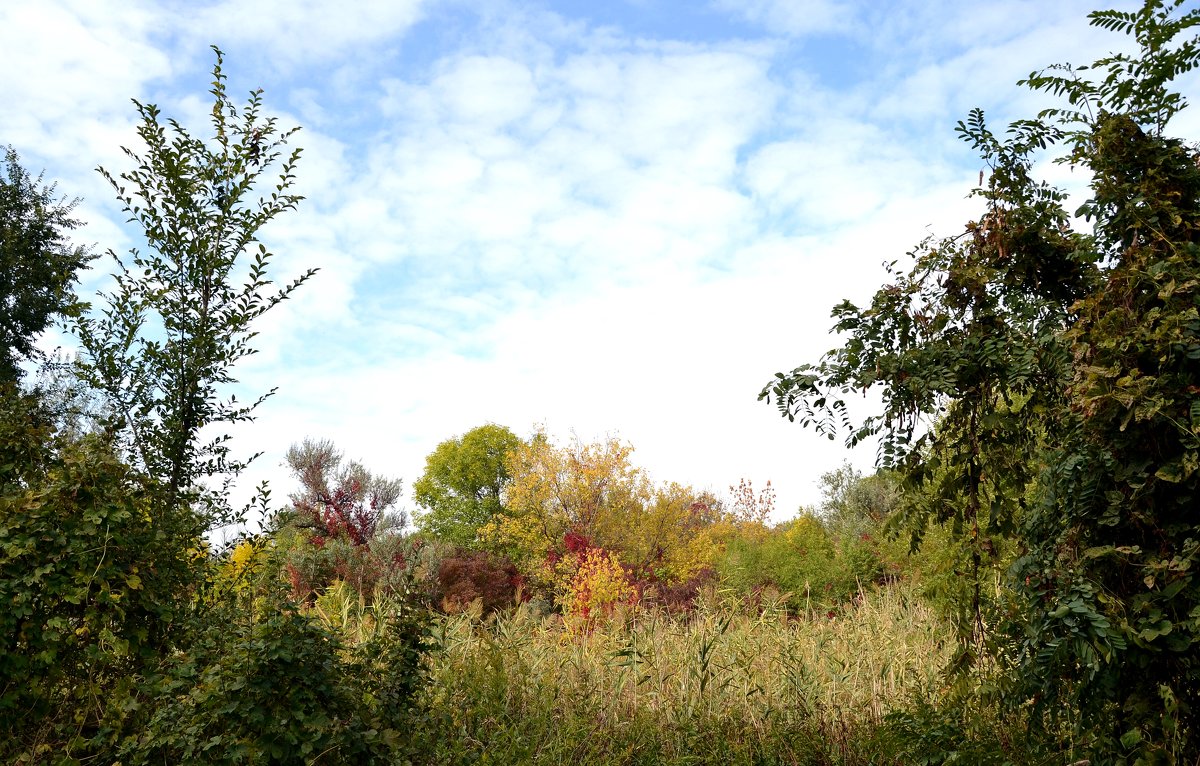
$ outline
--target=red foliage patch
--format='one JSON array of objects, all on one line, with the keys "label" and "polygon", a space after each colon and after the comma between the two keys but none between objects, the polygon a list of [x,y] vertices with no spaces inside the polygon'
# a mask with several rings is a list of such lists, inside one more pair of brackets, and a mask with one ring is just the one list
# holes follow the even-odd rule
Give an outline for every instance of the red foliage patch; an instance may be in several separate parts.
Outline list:
[{"label": "red foliage patch", "polygon": [[505,558],[479,552],[460,551],[442,560],[438,573],[438,580],[442,593],[442,605],[449,610],[462,610],[478,599],[486,612],[496,611],[514,604],[524,581],[512,562]]}]

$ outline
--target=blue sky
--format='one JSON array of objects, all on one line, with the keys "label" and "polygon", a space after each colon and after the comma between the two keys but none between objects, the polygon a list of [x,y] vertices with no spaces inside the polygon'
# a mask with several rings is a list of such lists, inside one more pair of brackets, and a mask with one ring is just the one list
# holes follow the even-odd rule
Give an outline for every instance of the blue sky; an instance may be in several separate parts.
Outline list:
[{"label": "blue sky", "polygon": [[[561,439],[617,435],[636,446],[635,459],[657,478],[723,491],[743,477],[778,489],[780,519],[819,499],[817,477],[848,459],[863,470],[873,463],[870,448],[852,453],[782,420],[755,396],[773,372],[815,359],[831,346],[829,311],[842,297],[864,302],[883,279],[882,263],[902,256],[927,233],[954,233],[978,211],[967,195],[982,166],[952,131],[970,107],[983,106],[995,126],[1033,114],[1046,100],[1014,86],[1016,80],[1049,63],[1090,61],[1120,43],[1085,24],[1092,3],[1075,0],[963,2],[796,0],[564,3],[273,0],[210,2],[8,0],[0,5],[0,140],[82,202],[80,240],[122,253],[137,242],[95,168],[125,169],[119,147],[134,141],[134,97],[202,132],[214,43],[225,51],[231,94],[264,87],[266,112],[299,127],[301,206],[264,231],[281,279],[313,266],[322,270],[296,297],[263,319],[260,354],[240,371],[247,387],[280,389],[240,438],[243,450],[266,452],[246,479],[273,478],[279,498],[291,488],[279,461],[289,445],[308,436],[331,438],[352,457],[411,486],[437,442],[489,421],[527,435],[537,423]],[[1082,182],[1063,166],[1046,166],[1047,175],[1071,187]],[[84,288],[99,288],[107,262]]]}]

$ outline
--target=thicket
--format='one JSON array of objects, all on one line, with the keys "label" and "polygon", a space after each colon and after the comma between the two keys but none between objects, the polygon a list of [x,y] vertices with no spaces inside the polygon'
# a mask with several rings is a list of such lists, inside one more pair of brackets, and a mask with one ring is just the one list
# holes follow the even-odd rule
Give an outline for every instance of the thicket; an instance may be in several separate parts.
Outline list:
[{"label": "thicket", "polygon": [[[1200,591],[1194,572],[1200,550],[1200,527],[1195,516],[1200,468],[1200,253],[1200,157],[1193,146],[1166,133],[1170,121],[1187,103],[1171,82],[1200,64],[1200,40],[1191,35],[1200,15],[1181,1],[1149,0],[1138,10],[1093,12],[1092,24],[1131,37],[1137,52],[1109,54],[1087,67],[1056,66],[1030,75],[1023,83],[1061,98],[1063,104],[994,134],[977,109],[957,129],[991,171],[975,191],[986,209],[961,235],[922,242],[865,309],[844,302],[833,311],[846,342],[818,362],[778,376],[761,394],[776,400],[783,413],[832,436],[844,427],[850,444],[878,434],[881,463],[901,475],[906,506],[902,513],[918,540],[930,521],[949,525],[973,585],[957,617],[962,642],[956,665],[966,678],[979,666],[997,662],[1005,671],[992,691],[1054,736],[1067,728],[1097,763],[1193,763],[1200,759],[1200,676]],[[1076,212],[1092,229],[1078,231],[1064,192],[1035,177],[1037,164],[1051,148],[1090,177],[1088,195]],[[842,396],[874,387],[883,392],[884,412],[855,426],[850,422]],[[1015,556],[998,590],[990,586],[1006,540],[1015,541]]]},{"label": "thicket", "polygon": [[[212,83],[211,134],[202,140],[149,104],[136,103],[143,153],[125,150],[134,168],[114,175],[102,169],[145,242],[123,259],[112,253],[115,286],[90,313],[64,293],[85,258],[65,241],[70,205],[46,204],[52,194],[10,167],[4,185],[3,256],[54,271],[52,284],[30,283],[15,304],[22,311],[21,342],[9,345],[19,356],[50,319],[68,320],[83,348],[72,371],[81,386],[22,388],[0,380],[0,588],[3,653],[0,657],[0,759],[7,763],[363,763],[381,761],[394,749],[417,678],[419,618],[404,600],[377,604],[370,634],[348,646],[322,622],[300,614],[280,586],[245,587],[267,540],[248,542],[240,561],[212,548],[205,534],[243,516],[229,505],[228,490],[249,460],[236,455],[221,427],[250,419],[267,394],[244,403],[230,393],[235,363],[253,353],[254,321],[311,277],[311,271],[279,289],[268,276],[271,254],[257,239],[260,228],[301,201],[290,191],[299,150],[282,155],[291,134],[262,116],[259,91],[240,109],[228,99],[219,50]],[[82,387],[99,405],[82,409],[56,406]],[[283,159],[271,191],[263,175]],[[14,200],[35,213],[8,210]]]}]

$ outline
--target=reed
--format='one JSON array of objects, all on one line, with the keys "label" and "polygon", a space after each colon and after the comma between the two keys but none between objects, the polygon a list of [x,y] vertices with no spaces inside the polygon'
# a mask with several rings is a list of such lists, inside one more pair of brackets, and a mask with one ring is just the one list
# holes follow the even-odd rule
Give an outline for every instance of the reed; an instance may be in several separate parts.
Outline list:
[{"label": "reed", "polygon": [[710,592],[687,619],[633,608],[584,633],[554,616],[540,616],[527,607],[485,621],[462,615],[443,618],[436,627],[436,649],[429,654],[428,677],[420,704],[424,714],[414,745],[432,762],[563,763],[879,763],[871,738],[887,712],[919,691],[926,695],[941,687],[940,671],[949,655],[948,628],[908,587],[894,586],[863,594],[839,615],[796,618],[782,608],[783,598],[767,599],[752,613],[721,592]]}]

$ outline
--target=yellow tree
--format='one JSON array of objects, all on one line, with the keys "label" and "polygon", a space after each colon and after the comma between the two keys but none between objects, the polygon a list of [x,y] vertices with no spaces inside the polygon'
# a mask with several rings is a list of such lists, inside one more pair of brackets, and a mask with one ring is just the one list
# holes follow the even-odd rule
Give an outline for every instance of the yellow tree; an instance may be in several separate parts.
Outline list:
[{"label": "yellow tree", "polygon": [[508,454],[510,481],[506,494],[507,514],[493,519],[482,531],[482,536],[510,555],[523,571],[533,572],[542,565],[548,554],[562,546],[565,534],[572,533],[585,537],[596,546],[619,549],[624,535],[623,529],[630,519],[637,518],[654,494],[648,475],[630,462],[633,447],[614,438],[593,444],[585,444],[577,440],[563,447],[557,446],[540,430],[531,440]]},{"label": "yellow tree", "polygon": [[688,579],[713,562],[720,551],[724,540],[734,530],[720,502],[689,487],[672,482],[655,489],[651,497],[639,507],[630,509],[624,519],[615,520],[612,528],[604,531],[610,544],[622,552],[623,560],[650,579],[668,582],[680,582]]},{"label": "yellow tree", "polygon": [[631,581],[673,583],[685,582],[716,562],[728,540],[747,524],[761,524],[761,518],[749,519],[742,503],[735,502],[732,511],[707,494],[673,482],[656,487],[644,470],[631,464],[632,446],[613,438],[588,445],[577,440],[560,448],[541,432],[508,454],[508,469],[511,480],[505,491],[506,514],[495,517],[481,532],[481,539],[511,557],[523,573],[544,585],[552,585],[560,596],[571,598],[575,580],[590,549],[601,549],[607,568],[619,561]]}]

